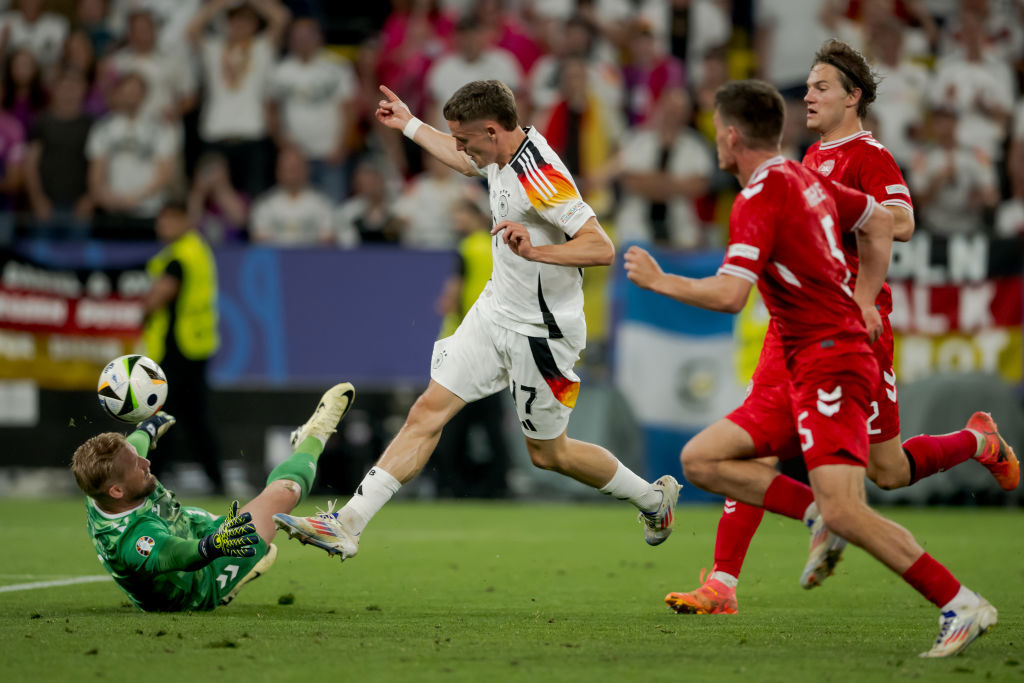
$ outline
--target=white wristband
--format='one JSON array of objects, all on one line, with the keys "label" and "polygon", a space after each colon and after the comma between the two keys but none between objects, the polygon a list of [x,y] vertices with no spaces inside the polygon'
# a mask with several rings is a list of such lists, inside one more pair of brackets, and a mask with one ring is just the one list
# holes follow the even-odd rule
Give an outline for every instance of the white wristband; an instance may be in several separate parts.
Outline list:
[{"label": "white wristband", "polygon": [[404,135],[411,140],[413,140],[416,133],[423,123],[420,119],[413,117],[407,123],[404,127],[403,132]]}]

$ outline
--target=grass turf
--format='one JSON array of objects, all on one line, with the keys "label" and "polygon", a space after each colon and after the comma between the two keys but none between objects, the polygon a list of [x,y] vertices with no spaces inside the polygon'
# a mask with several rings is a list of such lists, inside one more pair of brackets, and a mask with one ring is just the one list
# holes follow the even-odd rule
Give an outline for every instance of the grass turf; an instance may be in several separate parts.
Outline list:
[{"label": "grass turf", "polygon": [[[836,575],[821,588],[806,592],[797,585],[806,554],[806,533],[795,523],[768,515],[753,543],[739,590],[740,614],[733,616],[685,616],[669,613],[661,601],[666,591],[694,589],[700,568],[710,564],[719,507],[680,507],[675,534],[664,546],[649,549],[625,504],[427,503],[398,502],[385,507],[364,535],[359,557],[342,564],[320,551],[277,536],[280,556],[270,573],[246,587],[232,605],[210,613],[146,614],[135,611],[112,583],[104,582],[0,593],[0,645],[3,681],[233,681],[647,681],[666,680],[707,681],[1024,681],[1024,529],[1020,510],[896,509],[887,513],[911,529],[931,553],[1000,608],[1000,625],[955,659],[919,660],[937,633],[937,610],[859,549],[849,549]],[[86,534],[83,502],[0,500],[1,586],[103,573]],[[215,511],[226,507],[223,501],[187,501]]]}]

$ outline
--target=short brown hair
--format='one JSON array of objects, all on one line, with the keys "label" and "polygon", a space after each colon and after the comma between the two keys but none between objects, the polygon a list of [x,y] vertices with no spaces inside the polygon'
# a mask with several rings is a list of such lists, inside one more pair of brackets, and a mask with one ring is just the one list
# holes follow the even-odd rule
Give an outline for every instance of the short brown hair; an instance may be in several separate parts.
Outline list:
[{"label": "short brown hair", "polygon": [[752,148],[769,149],[777,148],[780,144],[785,116],[785,103],[779,91],[772,85],[764,81],[752,79],[728,82],[719,88],[715,96],[715,108],[723,121],[736,126],[740,131],[747,146]]},{"label": "short brown hair", "polygon": [[836,68],[839,73],[841,85],[847,93],[852,93],[854,89],[860,89],[861,95],[857,109],[858,118],[863,118],[867,115],[870,104],[875,102],[879,78],[870,68],[862,54],[846,43],[835,39],[830,39],[825,42],[815,55],[814,64],[827,64]]},{"label": "short brown hair", "polygon": [[109,432],[92,437],[76,449],[72,459],[71,470],[80,489],[92,498],[104,498],[115,476],[114,465],[116,455],[128,442],[122,434]]},{"label": "short brown hair", "polygon": [[471,81],[457,90],[444,105],[443,114],[445,120],[463,123],[484,120],[495,120],[506,130],[514,130],[518,125],[518,116],[514,94],[506,84],[497,80]]}]

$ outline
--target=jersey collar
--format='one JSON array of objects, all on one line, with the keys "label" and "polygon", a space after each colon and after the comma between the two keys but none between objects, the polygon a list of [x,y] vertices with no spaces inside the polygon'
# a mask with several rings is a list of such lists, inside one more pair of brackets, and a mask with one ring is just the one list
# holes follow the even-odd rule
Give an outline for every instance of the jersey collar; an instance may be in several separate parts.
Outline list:
[{"label": "jersey collar", "polygon": [[762,180],[764,175],[768,168],[785,162],[785,158],[779,155],[762,162],[751,174],[747,184],[748,187],[753,184]]},{"label": "jersey collar", "polygon": [[112,514],[104,511],[95,503],[95,500],[90,497],[89,501],[97,513],[109,520],[120,519],[137,511],[143,507],[149,500],[145,500],[137,506],[121,513]]},{"label": "jersey collar", "polygon": [[828,142],[829,143],[821,142],[819,149],[828,149],[840,146],[855,139],[862,137],[871,137],[871,131],[861,130],[856,133],[840,139]]},{"label": "jersey collar", "polygon": [[507,165],[511,164],[514,161],[521,155],[531,141],[531,134],[533,131],[533,126],[529,127],[523,127],[522,129],[526,135],[513,155],[510,159]]}]

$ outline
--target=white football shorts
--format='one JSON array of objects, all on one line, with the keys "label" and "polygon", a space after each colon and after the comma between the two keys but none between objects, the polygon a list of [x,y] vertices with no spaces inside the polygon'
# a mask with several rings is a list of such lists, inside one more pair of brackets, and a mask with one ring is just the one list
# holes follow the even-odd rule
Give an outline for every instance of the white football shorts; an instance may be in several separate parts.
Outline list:
[{"label": "white football shorts", "polygon": [[527,437],[544,440],[556,438],[565,430],[579,391],[579,377],[572,371],[583,349],[571,346],[565,339],[530,337],[495,324],[481,314],[473,306],[453,335],[435,342],[431,366],[431,378],[468,403],[492,395],[507,387],[511,391],[522,430]]}]

